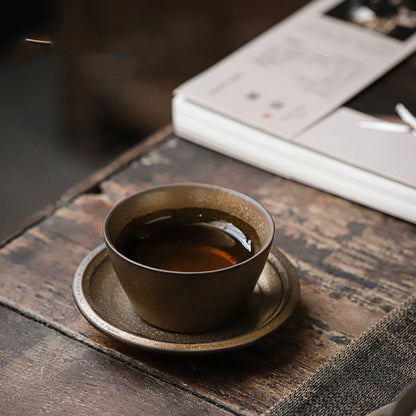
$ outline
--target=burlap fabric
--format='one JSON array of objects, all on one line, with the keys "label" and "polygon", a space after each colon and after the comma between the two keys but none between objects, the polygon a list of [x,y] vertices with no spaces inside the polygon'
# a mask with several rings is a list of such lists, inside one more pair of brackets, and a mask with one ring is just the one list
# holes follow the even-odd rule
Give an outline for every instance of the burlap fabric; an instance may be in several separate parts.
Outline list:
[{"label": "burlap fabric", "polygon": [[270,408],[264,415],[271,416],[283,415],[288,416],[300,415],[304,416],[343,415],[353,416],[358,415],[366,415],[372,411],[395,400],[398,394],[410,384],[416,380],[416,295],[413,295],[399,307],[393,310],[380,321],[346,347],[334,357],[328,361],[300,386],[285,398]]}]

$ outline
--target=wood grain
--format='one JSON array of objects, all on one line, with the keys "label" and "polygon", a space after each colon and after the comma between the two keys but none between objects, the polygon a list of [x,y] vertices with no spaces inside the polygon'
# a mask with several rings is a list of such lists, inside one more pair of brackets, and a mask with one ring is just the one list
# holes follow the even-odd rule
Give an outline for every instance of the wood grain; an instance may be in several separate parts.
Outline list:
[{"label": "wood grain", "polygon": [[[216,403],[236,413],[258,414],[299,385],[325,361],[396,306],[415,290],[416,244],[416,227],[410,224],[325,193],[276,176],[173,137],[100,183],[101,193],[80,195],[52,212],[49,216],[0,249],[0,301],[109,354],[125,360],[145,374],[150,374]],[[211,183],[232,188],[250,195],[264,204],[273,215],[277,228],[274,246],[283,249],[295,266],[301,281],[301,301],[292,317],[278,330],[252,346],[235,352],[203,357],[184,357],[164,356],[137,350],[117,342],[100,333],[90,326],[76,309],[72,299],[71,284],[76,267],[85,255],[102,241],[101,232],[102,222],[107,211],[117,200],[136,191],[160,184],[191,181]]]},{"label": "wood grain", "polygon": [[12,415],[38,415],[43,414],[88,416],[92,414],[109,415],[142,415],[146,416],[174,414],[193,415],[230,415],[229,412],[154,377],[140,373],[134,368],[91,348],[87,348],[78,342],[49,329],[10,310],[0,306],[0,321],[10,329],[0,334],[0,411],[3,416]]}]

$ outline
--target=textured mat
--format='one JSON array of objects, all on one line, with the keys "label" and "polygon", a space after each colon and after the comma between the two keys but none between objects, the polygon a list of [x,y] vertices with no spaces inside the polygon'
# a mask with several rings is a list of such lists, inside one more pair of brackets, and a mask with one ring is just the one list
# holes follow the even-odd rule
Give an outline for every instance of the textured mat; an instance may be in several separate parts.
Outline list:
[{"label": "textured mat", "polygon": [[402,390],[416,380],[416,295],[413,295],[399,307],[392,311],[376,324],[327,362],[293,392],[270,408],[264,415],[271,416],[283,415],[287,416],[298,415],[306,416],[335,415],[365,415],[376,409],[393,401]]}]

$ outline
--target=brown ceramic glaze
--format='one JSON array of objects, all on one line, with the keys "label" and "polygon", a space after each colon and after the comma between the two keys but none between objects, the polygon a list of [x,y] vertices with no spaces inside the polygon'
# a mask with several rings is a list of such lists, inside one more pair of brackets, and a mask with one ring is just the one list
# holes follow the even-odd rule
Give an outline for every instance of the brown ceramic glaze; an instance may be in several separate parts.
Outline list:
[{"label": "brown ceramic glaze", "polygon": [[274,254],[270,253],[267,261],[254,290],[238,317],[228,324],[214,330],[195,333],[180,333],[163,330],[148,324],[137,315],[122,288],[110,262],[104,244],[102,244],[86,256],[77,269],[73,283],[73,293],[77,306],[86,319],[99,330],[108,335],[136,347],[166,353],[189,354],[203,354],[224,351],[249,345],[278,328],[293,312],[300,295],[300,286],[294,267],[281,251],[277,249]]},{"label": "brown ceramic glaze", "polygon": [[[184,333],[200,332],[219,327],[232,319],[248,299],[254,288],[267,259],[274,234],[274,223],[269,213],[256,201],[235,191],[215,186],[202,184],[175,184],[150,189],[133,195],[123,200],[110,210],[104,222],[103,233],[109,257],[123,289],[138,314],[147,322],[162,329]],[[190,208],[211,208],[227,213],[240,219],[256,230],[260,243],[254,255],[241,263],[222,269],[199,272],[178,272],[159,269],[140,264],[126,257],[116,249],[115,243],[122,229],[132,220],[160,210]]]}]

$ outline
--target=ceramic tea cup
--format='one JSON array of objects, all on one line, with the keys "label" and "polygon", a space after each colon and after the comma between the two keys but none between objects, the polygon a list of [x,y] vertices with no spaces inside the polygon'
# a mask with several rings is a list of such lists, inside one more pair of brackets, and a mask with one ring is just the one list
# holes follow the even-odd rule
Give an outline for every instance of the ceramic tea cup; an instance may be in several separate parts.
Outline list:
[{"label": "ceramic tea cup", "polygon": [[268,257],[274,234],[274,225],[272,217],[261,204],[249,197],[233,190],[205,184],[174,184],[149,189],[135,194],[122,200],[113,207],[106,216],[103,227],[104,238],[109,257],[120,283],[133,307],[140,317],[152,325],[170,331],[188,333],[206,331],[220,327],[234,318],[251,295]]}]

